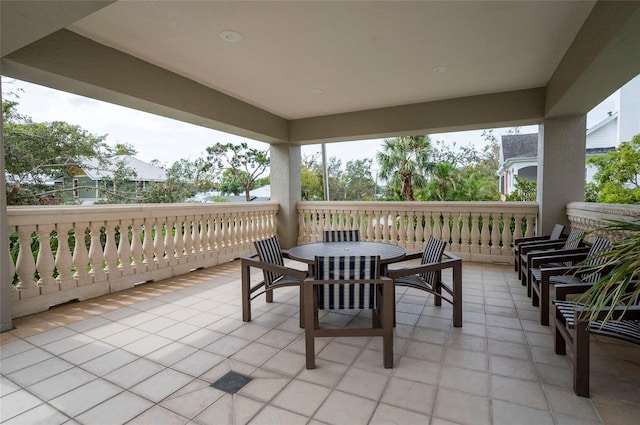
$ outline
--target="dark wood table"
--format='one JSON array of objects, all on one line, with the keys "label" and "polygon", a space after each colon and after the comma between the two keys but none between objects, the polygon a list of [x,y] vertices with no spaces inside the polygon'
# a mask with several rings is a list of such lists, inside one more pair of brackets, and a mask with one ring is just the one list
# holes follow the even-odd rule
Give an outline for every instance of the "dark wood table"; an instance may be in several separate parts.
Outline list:
[{"label": "dark wood table", "polygon": [[309,264],[309,271],[312,272],[315,259],[315,256],[379,256],[381,264],[383,268],[382,273],[386,268],[387,264],[402,260],[406,254],[405,249],[399,246],[383,243],[365,242],[359,241],[357,242],[324,242],[314,243],[292,247],[288,250],[290,258]]}]

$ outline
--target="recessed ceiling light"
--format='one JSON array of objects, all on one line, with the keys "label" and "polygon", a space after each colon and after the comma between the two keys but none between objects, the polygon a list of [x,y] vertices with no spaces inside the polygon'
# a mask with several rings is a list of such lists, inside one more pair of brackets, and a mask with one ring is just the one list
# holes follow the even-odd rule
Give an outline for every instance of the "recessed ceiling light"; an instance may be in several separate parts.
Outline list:
[{"label": "recessed ceiling light", "polygon": [[221,39],[227,42],[236,42],[241,40],[243,36],[239,33],[235,31],[229,30],[225,30],[220,33],[219,36]]},{"label": "recessed ceiling light", "polygon": [[445,73],[449,71],[450,69],[450,67],[446,66],[439,66],[434,68],[433,68],[430,70],[434,73]]},{"label": "recessed ceiling light", "polygon": [[311,89],[309,93],[313,95],[322,95],[324,92],[324,90],[320,89]]}]

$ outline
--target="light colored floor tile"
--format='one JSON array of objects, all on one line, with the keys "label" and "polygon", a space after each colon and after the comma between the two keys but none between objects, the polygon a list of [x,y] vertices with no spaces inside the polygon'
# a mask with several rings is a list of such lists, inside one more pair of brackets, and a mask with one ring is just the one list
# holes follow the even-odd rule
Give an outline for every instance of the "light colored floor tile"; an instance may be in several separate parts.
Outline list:
[{"label": "light colored floor tile", "polygon": [[42,401],[25,390],[18,390],[0,398],[0,421],[3,422],[26,412],[42,404]]},{"label": "light colored floor tile", "polygon": [[293,380],[278,394],[271,404],[300,414],[309,417],[313,416],[317,409],[324,401],[331,391],[329,388],[313,384],[298,380]]},{"label": "light colored floor tile", "polygon": [[101,379],[97,379],[75,389],[51,400],[50,404],[70,417],[74,417],[83,412],[109,399],[124,390],[123,389]]},{"label": "light colored floor tile", "polygon": [[347,365],[351,365],[361,352],[362,348],[352,346],[334,341],[333,341],[328,344],[316,355],[316,359],[323,359],[329,361]]},{"label": "light colored floor tile", "polygon": [[464,365],[465,368],[483,371],[488,371],[489,359],[488,353],[483,352],[473,351],[451,347],[447,347],[445,352],[444,365],[457,366]]},{"label": "light colored floor tile", "polygon": [[95,341],[60,355],[60,357],[69,362],[76,365],[80,365],[103,355],[116,349],[116,348],[100,341]]},{"label": "light colored floor tile", "polygon": [[396,407],[380,403],[377,407],[368,425],[407,425],[428,424],[430,419],[429,416],[417,413]]},{"label": "light colored floor tile", "polygon": [[289,332],[277,329],[273,329],[257,339],[257,342],[272,346],[276,348],[283,348],[287,346],[296,339],[299,335],[296,333]]},{"label": "light colored floor tile", "polygon": [[208,329],[200,328],[200,329],[178,340],[179,342],[196,348],[201,349],[211,344],[216,341],[225,336],[224,334]]},{"label": "light colored floor tile", "polygon": [[419,359],[429,361],[438,362],[442,361],[444,353],[444,346],[436,344],[433,344],[416,341],[410,341],[407,346],[406,350],[405,355]]},{"label": "light colored floor tile", "polygon": [[94,359],[82,364],[81,367],[86,370],[98,376],[102,376],[119,368],[138,359],[139,357],[126,351],[120,349],[116,349]]},{"label": "light colored floor tile", "polygon": [[124,424],[141,413],[153,406],[153,403],[129,392],[125,391],[89,410],[77,417],[77,422],[88,424],[98,424],[108,418],[108,422],[113,425],[120,424]]},{"label": "light colored floor tile", "polygon": [[305,366],[305,356],[288,351],[283,350],[276,354],[266,362],[264,363],[263,367],[288,375],[293,376],[297,375]]},{"label": "light colored floor tile", "polygon": [[437,384],[439,379],[442,367],[440,363],[425,361],[404,356],[400,359],[397,365],[393,370],[393,375],[396,377],[420,382],[433,385]]},{"label": "light colored floor tile", "polygon": [[[237,394],[235,395],[226,394],[197,416],[195,420],[198,424],[205,425],[231,424],[243,425],[249,422],[265,404],[247,398]],[[275,424],[285,423],[287,422],[276,421],[270,423]]]},{"label": "light colored floor tile", "polygon": [[231,358],[258,366],[262,365],[280,351],[276,348],[255,342],[243,348],[233,355]]},{"label": "light colored floor tile", "polygon": [[335,387],[342,378],[348,369],[348,366],[341,364],[327,361],[320,359],[316,359],[316,369],[304,369],[298,374],[297,378],[302,380],[331,388]]},{"label": "light colored floor tile", "polygon": [[195,380],[179,390],[163,401],[160,404],[167,409],[190,419],[194,418],[214,403],[219,399],[226,395],[226,393],[211,387],[209,382]]},{"label": "light colored floor tile", "polygon": [[117,322],[110,322],[105,324],[104,324],[83,332],[87,336],[99,340],[123,331],[129,328],[124,325]]},{"label": "light colored floor tile", "polygon": [[72,330],[65,327],[59,327],[54,329],[44,332],[25,338],[26,341],[30,343],[38,346],[42,346],[58,340],[72,336],[76,334],[76,332]]},{"label": "light colored floor tile", "polygon": [[139,356],[144,356],[161,348],[173,342],[173,341],[167,338],[161,337],[157,335],[150,335],[124,346],[123,349],[132,353]]},{"label": "light colored floor tile", "polygon": [[133,342],[141,339],[149,335],[149,333],[135,328],[128,328],[128,329],[101,339],[102,342],[115,346],[120,348]]},{"label": "light colored floor tile", "polygon": [[198,377],[224,360],[224,357],[216,354],[201,350],[192,354],[173,364],[172,368],[195,377]]},{"label": "light colored floor tile", "polygon": [[196,352],[198,349],[188,345],[183,344],[179,342],[173,342],[147,355],[146,358],[153,361],[161,364],[165,366],[170,366]]},{"label": "light colored floor tile", "polygon": [[576,396],[574,392],[570,389],[566,389],[549,385],[544,386],[552,411],[556,413],[588,421],[598,421],[599,419],[598,415],[595,410],[591,401],[587,398]]},{"label": "light colored floor tile", "polygon": [[229,357],[236,353],[246,346],[250,344],[250,342],[244,339],[228,335],[226,335],[205,347],[204,350],[221,355],[225,357]]},{"label": "light colored floor tile", "polygon": [[165,369],[147,379],[132,387],[130,391],[156,403],[173,393],[193,380],[193,377],[176,371],[171,369]]},{"label": "light colored floor tile", "polygon": [[[22,339],[18,339],[0,346],[0,359],[3,360],[6,358],[35,348],[35,346]],[[1,334],[3,335],[7,334],[6,332]]]},{"label": "light colored floor tile", "polygon": [[123,388],[129,388],[159,372],[164,369],[164,367],[154,362],[142,358],[117,369],[103,376],[103,378]]},{"label": "light colored floor tile", "polygon": [[466,392],[481,396],[489,396],[489,374],[485,372],[451,366],[445,366],[442,371],[440,382],[440,386],[443,387]]},{"label": "light colored floor tile", "polygon": [[528,425],[553,425],[554,423],[551,413],[547,410],[539,410],[500,400],[492,400],[493,422],[494,425],[511,425],[515,424]]},{"label": "light colored floor tile", "polygon": [[97,378],[96,376],[77,367],[75,367],[61,373],[39,382],[29,387],[28,390],[37,395],[45,400],[50,400],[58,396],[85,384]]},{"label": "light colored floor tile", "polygon": [[127,423],[127,425],[186,425],[190,420],[159,405],[156,405]]},{"label": "light colored floor tile", "polygon": [[53,357],[8,375],[9,378],[14,382],[24,387],[29,386],[69,369],[73,367],[73,365],[57,357]]},{"label": "light colored floor tile", "polygon": [[251,376],[252,380],[239,390],[238,394],[263,402],[268,402],[286,386],[291,380],[291,378],[273,373],[262,374]]},{"label": "light colored floor tile", "polygon": [[20,352],[4,359],[0,363],[0,370],[3,375],[8,375],[14,372],[31,366],[51,358],[53,357],[51,354],[39,348],[34,348]]},{"label": "light colored floor tile", "polygon": [[443,419],[462,424],[485,425],[491,424],[490,400],[486,397],[483,397],[448,389],[439,389],[435,402],[432,416]]},{"label": "light colored floor tile", "polygon": [[380,401],[387,404],[417,412],[426,415],[431,415],[437,387],[432,385],[417,382],[399,378],[391,377],[387,387],[384,392]]},{"label": "light colored floor tile", "polygon": [[386,385],[389,376],[387,376],[371,372],[355,368],[351,368],[346,373],[343,378],[336,387],[337,390],[356,395],[376,401],[379,400]]},{"label": "light colored floor tile", "polygon": [[548,409],[546,398],[540,383],[531,381],[526,381],[495,375],[493,375],[491,381],[491,392],[493,398],[516,403],[526,406],[541,409]]},{"label": "light colored floor tile", "polygon": [[248,423],[251,425],[265,425],[280,424],[301,425],[305,425],[309,421],[307,417],[272,406],[266,406]]},{"label": "light colored floor tile", "polygon": [[189,324],[185,323],[178,323],[155,333],[158,335],[175,341],[183,338],[199,330],[200,328],[194,325]]},{"label": "light colored floor tile", "polygon": [[320,421],[335,425],[349,424],[354,425],[367,424],[372,416],[377,404],[371,400],[338,391],[333,391],[325,401],[314,416],[314,418]]},{"label": "light colored floor tile", "polygon": [[535,368],[532,362],[528,361],[499,356],[491,355],[490,358],[490,369],[491,373],[508,377],[536,381],[538,378]]},{"label": "light colored floor tile", "polygon": [[7,395],[11,393],[20,389],[21,389],[21,387],[2,375],[0,375],[0,397]]},{"label": "light colored floor tile", "polygon": [[55,355],[59,355],[72,350],[78,348],[87,344],[95,341],[94,339],[82,334],[77,333],[67,337],[50,343],[42,346],[42,348],[51,353]]},{"label": "light colored floor tile", "polygon": [[65,423],[70,420],[67,416],[50,406],[45,404],[42,404],[38,406],[10,419],[2,424],[5,425],[57,425]]}]

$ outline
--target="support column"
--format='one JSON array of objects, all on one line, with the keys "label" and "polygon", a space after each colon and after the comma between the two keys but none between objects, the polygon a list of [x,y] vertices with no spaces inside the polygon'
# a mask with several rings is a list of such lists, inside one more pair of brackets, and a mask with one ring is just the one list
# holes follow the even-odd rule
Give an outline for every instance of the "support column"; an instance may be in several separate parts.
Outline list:
[{"label": "support column", "polygon": [[280,209],[277,216],[278,237],[282,247],[286,249],[291,247],[297,245],[298,227],[297,202],[301,200],[301,149],[299,145],[285,144],[272,144],[270,147],[270,155],[271,163],[270,170],[271,192],[271,199],[280,203]]},{"label": "support column", "polygon": [[[0,114],[0,332],[13,329],[11,315],[11,297],[13,289],[11,285],[11,280],[9,274],[9,247],[8,245],[9,235],[8,236],[6,195],[4,141],[3,136],[4,131],[3,126],[3,121],[4,117]],[[2,101],[2,88],[0,83],[0,104]]]},{"label": "support column", "polygon": [[538,172],[537,176],[538,186],[537,198],[540,206],[538,234],[549,232],[555,223],[570,225],[566,213],[566,206],[569,202],[584,201],[585,177],[586,131],[586,114],[550,119],[545,119],[539,130],[538,157]]}]

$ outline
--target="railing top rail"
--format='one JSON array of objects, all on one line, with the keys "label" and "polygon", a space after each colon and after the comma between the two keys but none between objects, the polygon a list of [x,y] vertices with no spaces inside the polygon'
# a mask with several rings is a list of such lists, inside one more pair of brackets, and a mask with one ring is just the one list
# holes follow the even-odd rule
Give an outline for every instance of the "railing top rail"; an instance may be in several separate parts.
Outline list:
[{"label": "railing top rail", "polygon": [[532,213],[537,213],[539,205],[537,202],[468,202],[446,201],[393,201],[377,202],[373,201],[369,202],[363,201],[303,201],[296,203],[299,210],[309,209],[326,210],[336,209],[337,210],[344,210],[348,209],[353,210],[394,211],[446,210],[462,212],[483,211],[496,212],[517,210]]}]

